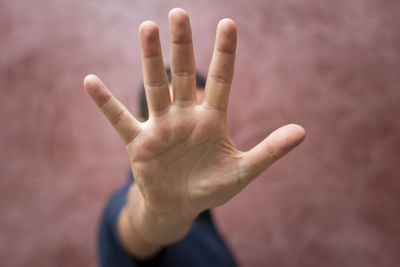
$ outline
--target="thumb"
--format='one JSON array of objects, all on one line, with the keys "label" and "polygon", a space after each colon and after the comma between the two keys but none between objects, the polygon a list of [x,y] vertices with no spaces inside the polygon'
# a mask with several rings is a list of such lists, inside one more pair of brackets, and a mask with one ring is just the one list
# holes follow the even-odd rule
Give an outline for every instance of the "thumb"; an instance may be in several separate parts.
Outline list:
[{"label": "thumb", "polygon": [[250,150],[244,153],[241,164],[241,168],[243,171],[245,182],[247,184],[261,173],[273,163],[282,157],[299,144],[305,139],[305,131],[303,127],[295,124],[288,124],[278,129],[273,132],[261,142]]}]

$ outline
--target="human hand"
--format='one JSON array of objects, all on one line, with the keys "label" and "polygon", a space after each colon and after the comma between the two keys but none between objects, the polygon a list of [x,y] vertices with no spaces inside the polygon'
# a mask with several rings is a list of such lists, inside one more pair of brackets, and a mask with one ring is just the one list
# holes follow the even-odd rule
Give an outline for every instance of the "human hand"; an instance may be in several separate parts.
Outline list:
[{"label": "human hand", "polygon": [[158,28],[154,22],[146,21],[140,25],[139,30],[143,69],[143,77],[149,108],[149,119],[145,122],[139,122],[121,103],[116,100],[102,82],[95,75],[89,75],[85,78],[84,85],[88,93],[120,135],[126,145],[137,187],[141,195],[141,203],[154,214],[184,221],[193,220],[201,211],[223,204],[239,192],[256,177],[273,163],[287,153],[304,139],[306,133],[301,126],[290,124],[278,129],[249,151],[243,152],[236,149],[227,133],[226,126],[227,105],[233,74],[237,34],[234,22],[229,19],[223,19],[218,24],[214,50],[207,78],[204,101],[200,104],[196,103],[195,65],[191,32],[188,13],[181,9],[172,9],[169,15],[171,46],[171,63],[173,99],[170,98],[169,87],[161,52]]},{"label": "human hand", "polygon": [[226,133],[226,115],[229,92],[233,75],[236,41],[236,26],[232,20],[223,18],[218,25],[215,46],[205,89],[205,100],[200,105],[195,102],[195,67],[189,18],[186,12],[180,9],[174,9],[169,14],[171,42],[171,68],[173,79],[172,83],[174,99],[170,101],[169,87],[161,52],[158,28],[155,23],[148,21],[141,24],[139,30],[143,67],[143,78],[148,99],[150,119],[140,124],[123,105],[115,99],[98,78],[92,75],[86,76],[85,87],[94,101],[98,105],[125,142],[135,179],[144,198],[151,209],[160,213],[185,211],[197,213],[224,203],[236,194],[265,169],[303,140],[306,132],[298,125],[288,125],[277,130],[250,151],[242,152],[237,150]]}]

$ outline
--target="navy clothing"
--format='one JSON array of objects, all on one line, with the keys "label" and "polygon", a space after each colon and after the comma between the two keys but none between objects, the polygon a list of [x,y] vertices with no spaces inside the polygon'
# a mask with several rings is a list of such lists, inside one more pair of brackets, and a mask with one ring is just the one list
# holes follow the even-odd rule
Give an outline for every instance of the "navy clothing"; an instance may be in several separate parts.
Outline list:
[{"label": "navy clothing", "polygon": [[205,211],[198,216],[188,234],[181,240],[163,249],[159,254],[149,261],[144,262],[140,262],[134,259],[124,248],[119,237],[117,225],[119,214],[126,200],[126,195],[131,184],[134,182],[131,172],[129,178],[125,186],[114,194],[110,200],[104,211],[99,230],[99,260],[102,267],[130,267],[153,266],[166,266],[170,267],[179,266],[187,266],[196,267],[205,266],[210,267],[214,266],[223,267],[228,267],[237,266],[233,256],[219,235],[214,224],[210,211]]}]

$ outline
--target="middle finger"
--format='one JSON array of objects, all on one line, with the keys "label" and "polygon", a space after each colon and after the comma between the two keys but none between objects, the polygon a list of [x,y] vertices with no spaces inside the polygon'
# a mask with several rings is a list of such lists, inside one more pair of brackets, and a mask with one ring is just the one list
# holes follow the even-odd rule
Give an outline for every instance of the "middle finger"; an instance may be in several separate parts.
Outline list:
[{"label": "middle finger", "polygon": [[196,84],[196,75],[194,54],[193,50],[191,29],[188,15],[186,11],[179,8],[175,8],[170,11],[169,16],[171,47],[171,70],[172,78],[173,100],[174,104],[179,105],[189,105],[195,102],[196,98],[195,90]]}]

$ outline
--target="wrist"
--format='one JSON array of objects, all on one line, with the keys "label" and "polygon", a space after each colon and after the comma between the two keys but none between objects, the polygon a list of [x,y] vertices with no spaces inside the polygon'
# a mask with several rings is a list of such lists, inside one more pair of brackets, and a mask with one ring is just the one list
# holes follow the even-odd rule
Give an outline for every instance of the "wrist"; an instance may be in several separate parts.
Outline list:
[{"label": "wrist", "polygon": [[173,243],[184,237],[190,229],[194,220],[197,215],[190,213],[181,211],[161,213],[152,208],[152,206],[147,203],[136,184],[133,184],[129,191],[127,201],[125,206],[129,223],[133,229],[142,239],[151,244],[162,246],[165,246]]},{"label": "wrist", "polygon": [[185,236],[192,226],[193,219],[182,219],[188,217],[180,217],[173,213],[163,214],[155,213],[149,208],[144,199],[137,186],[133,184],[128,192],[126,202],[120,213],[118,220],[118,225],[119,233],[122,243],[125,248],[131,255],[140,260],[147,260],[156,255],[164,247],[178,241]]}]

